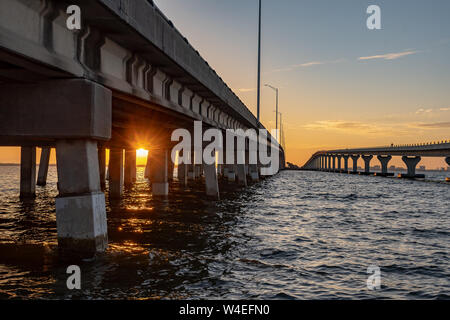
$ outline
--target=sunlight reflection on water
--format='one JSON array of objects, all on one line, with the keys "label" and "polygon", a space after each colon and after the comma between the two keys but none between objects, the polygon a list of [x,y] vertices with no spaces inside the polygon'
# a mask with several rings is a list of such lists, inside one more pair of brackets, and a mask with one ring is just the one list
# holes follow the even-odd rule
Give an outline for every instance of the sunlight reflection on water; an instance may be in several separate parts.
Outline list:
[{"label": "sunlight reflection on water", "polygon": [[[204,198],[204,184],[196,183],[185,189],[173,182],[168,199],[152,199],[150,185],[143,177],[143,168],[138,168],[138,182],[131,188],[126,189],[122,201],[107,201],[109,248],[107,252],[92,260],[82,262],[82,290],[69,292],[65,286],[67,266],[72,262],[59,258],[57,250],[54,198],[57,194],[55,166],[49,168],[49,183],[45,188],[37,187],[37,199],[23,202],[18,199],[19,167],[0,167],[0,298],[92,298],[96,299],[225,298],[307,299],[314,298],[450,298],[450,272],[449,268],[450,224],[448,205],[450,198],[450,184],[314,172],[285,172],[244,189],[225,183],[220,184],[222,201],[214,202]],[[372,264],[380,265],[382,276],[382,288],[378,292],[366,289],[367,267]]]}]

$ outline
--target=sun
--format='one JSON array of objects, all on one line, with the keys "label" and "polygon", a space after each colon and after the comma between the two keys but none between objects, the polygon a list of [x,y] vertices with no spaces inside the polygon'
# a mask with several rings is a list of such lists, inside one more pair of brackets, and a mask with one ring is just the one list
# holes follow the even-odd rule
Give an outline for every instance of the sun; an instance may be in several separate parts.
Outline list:
[{"label": "sun", "polygon": [[142,148],[141,148],[137,150],[137,156],[141,158],[146,158],[148,154],[148,151]]}]

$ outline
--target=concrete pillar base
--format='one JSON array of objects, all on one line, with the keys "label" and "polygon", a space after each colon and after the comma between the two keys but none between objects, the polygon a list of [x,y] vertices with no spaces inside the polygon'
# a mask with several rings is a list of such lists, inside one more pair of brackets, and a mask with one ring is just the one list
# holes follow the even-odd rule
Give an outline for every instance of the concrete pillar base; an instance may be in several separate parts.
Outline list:
[{"label": "concrete pillar base", "polygon": [[56,197],[56,215],[58,242],[60,249],[78,252],[95,252],[104,251],[107,247],[108,242],[107,231],[107,224],[105,202],[105,197],[103,193],[94,193],[85,195],[61,197]]}]

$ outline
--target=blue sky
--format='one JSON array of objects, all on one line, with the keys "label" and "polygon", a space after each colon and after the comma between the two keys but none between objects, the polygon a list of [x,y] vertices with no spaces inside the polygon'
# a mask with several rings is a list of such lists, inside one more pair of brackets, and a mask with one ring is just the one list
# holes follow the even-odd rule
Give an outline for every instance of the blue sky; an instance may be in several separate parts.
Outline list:
[{"label": "blue sky", "polygon": [[[450,1],[438,0],[425,1],[403,0],[380,1],[334,0],[285,0],[273,1],[263,0],[262,81],[280,87],[280,107],[284,114],[287,141],[293,154],[308,153],[314,149],[394,143],[412,143],[450,138],[450,33]],[[257,0],[156,0],[157,5],[240,97],[252,111],[256,111]],[[262,122],[268,127],[274,127],[274,94],[268,89],[263,89],[262,102]],[[371,4],[380,5],[382,30],[368,30],[366,26],[366,9]]]}]

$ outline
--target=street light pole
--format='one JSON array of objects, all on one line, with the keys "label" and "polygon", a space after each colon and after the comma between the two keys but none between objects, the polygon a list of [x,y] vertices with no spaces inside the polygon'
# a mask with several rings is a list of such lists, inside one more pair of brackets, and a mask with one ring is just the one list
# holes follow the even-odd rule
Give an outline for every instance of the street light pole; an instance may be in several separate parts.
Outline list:
[{"label": "street light pole", "polygon": [[278,112],[279,114],[278,109],[278,97],[279,89],[268,84],[266,84],[264,85],[272,89],[276,92],[276,108],[275,112],[276,114],[276,129],[278,129]]},{"label": "street light pole", "polygon": [[259,127],[260,119],[260,86],[261,66],[261,0],[259,0],[259,7],[258,36],[258,60],[257,89],[257,117],[258,125]]}]

